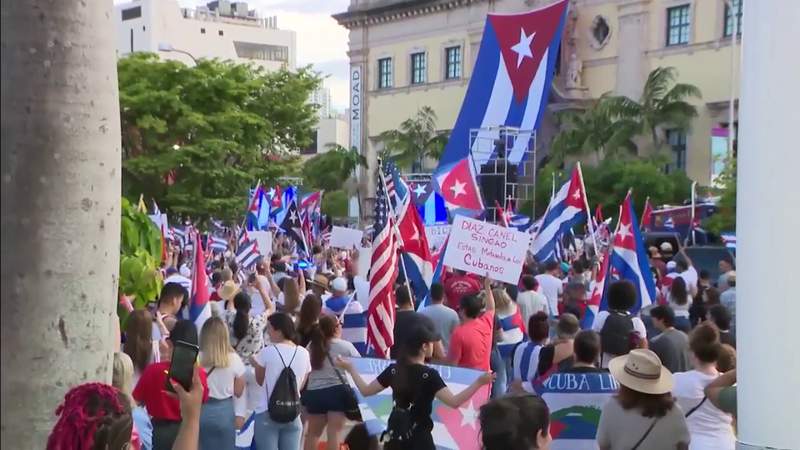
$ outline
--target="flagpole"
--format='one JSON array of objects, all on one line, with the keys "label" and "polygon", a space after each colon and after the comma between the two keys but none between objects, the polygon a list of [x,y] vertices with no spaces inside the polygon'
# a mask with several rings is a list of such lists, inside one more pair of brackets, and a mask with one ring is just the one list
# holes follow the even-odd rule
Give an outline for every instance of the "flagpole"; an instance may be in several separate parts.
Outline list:
[{"label": "flagpole", "polygon": [[[387,209],[390,214],[390,219],[393,224],[393,229],[401,248],[404,248],[404,243],[397,224],[396,214],[387,190],[383,169],[382,159],[378,157],[379,169],[379,175],[385,197],[387,201]],[[404,260],[401,255],[398,256],[403,269],[405,284],[410,298],[412,302],[412,307],[415,302],[408,278],[408,274]]]},{"label": "flagpole", "polygon": [[581,168],[580,162],[577,162],[576,164],[579,175],[581,187],[583,193],[584,205],[586,209],[587,217],[587,222],[589,230],[592,240],[596,256],[599,256],[599,248],[597,244],[593,223],[591,219],[592,215],[589,207],[588,198],[588,194],[586,191]]},{"label": "flagpole", "polygon": [[691,187],[691,215],[690,226],[692,242],[692,245],[696,245],[695,234],[695,226],[694,228],[695,220],[696,198],[696,189],[697,181],[693,181]]},{"label": "flagpole", "polygon": [[642,214],[640,222],[640,230],[644,229],[644,224],[645,214],[647,210],[649,204],[649,200],[650,198],[648,195],[644,204],[644,208]]}]

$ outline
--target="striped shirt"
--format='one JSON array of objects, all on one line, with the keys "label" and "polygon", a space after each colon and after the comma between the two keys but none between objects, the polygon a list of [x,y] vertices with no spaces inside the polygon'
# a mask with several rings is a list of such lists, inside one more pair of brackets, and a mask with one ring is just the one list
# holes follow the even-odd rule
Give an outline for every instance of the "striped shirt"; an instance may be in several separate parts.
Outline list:
[{"label": "striped shirt", "polygon": [[367,316],[361,303],[355,300],[351,297],[330,297],[323,302],[323,313],[336,316],[342,324],[342,334],[341,338],[353,344],[362,356],[366,354],[367,326]]},{"label": "striped shirt", "polygon": [[539,355],[540,351],[543,347],[543,345],[529,341],[517,345],[514,351],[512,363],[513,372],[512,377],[513,380],[521,380],[523,389],[527,392],[534,393],[531,381],[536,374],[539,361]]}]

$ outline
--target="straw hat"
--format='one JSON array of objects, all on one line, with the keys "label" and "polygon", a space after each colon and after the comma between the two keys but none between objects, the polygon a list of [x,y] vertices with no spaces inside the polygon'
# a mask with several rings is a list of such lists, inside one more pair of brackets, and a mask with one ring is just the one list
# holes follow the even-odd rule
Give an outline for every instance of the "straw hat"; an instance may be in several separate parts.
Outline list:
[{"label": "straw hat", "polygon": [[658,356],[652,351],[648,349],[634,349],[629,354],[616,357],[609,362],[609,370],[613,377],[621,384],[635,391],[648,394],[664,394],[672,391],[673,384],[673,377],[670,371],[663,366]]},{"label": "straw hat", "polygon": [[308,283],[319,287],[327,291],[329,290],[329,280],[325,275],[321,274],[316,274],[312,280],[308,280]]},{"label": "straw hat", "polygon": [[239,287],[231,280],[229,280],[224,282],[222,286],[220,287],[218,292],[220,297],[224,300],[231,300],[239,291]]}]

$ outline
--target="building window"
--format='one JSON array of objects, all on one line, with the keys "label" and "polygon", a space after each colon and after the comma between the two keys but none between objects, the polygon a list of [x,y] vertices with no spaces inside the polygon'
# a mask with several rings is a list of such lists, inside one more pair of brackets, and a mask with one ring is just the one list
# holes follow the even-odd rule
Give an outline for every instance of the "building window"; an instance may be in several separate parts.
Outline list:
[{"label": "building window", "polygon": [[427,69],[426,58],[426,54],[423,52],[411,54],[411,84],[421,84],[426,82],[426,73]]},{"label": "building window", "polygon": [[224,34],[223,30],[218,30],[218,34],[219,36],[223,36]]},{"label": "building window", "polygon": [[686,144],[687,138],[685,130],[671,129],[666,131],[666,137],[667,143],[672,151],[672,163],[668,164],[665,172],[669,173],[677,170],[681,171],[685,171],[686,167]]},{"label": "building window", "polygon": [[461,49],[460,45],[455,47],[449,47],[445,49],[446,61],[446,68],[445,79],[456,79],[461,78],[462,70],[462,64]]},{"label": "building window", "polygon": [[392,58],[382,58],[378,60],[378,89],[392,88]]},{"label": "building window", "polygon": [[121,20],[124,21],[133,19],[141,17],[141,6],[137,6],[131,8],[125,9],[121,11]]},{"label": "building window", "polygon": [[666,45],[669,46],[686,44],[689,42],[690,20],[690,5],[686,4],[681,6],[673,7],[667,9],[667,26]]},{"label": "building window", "polygon": [[239,58],[271,61],[288,62],[289,56],[288,46],[281,46],[234,41],[235,52]]},{"label": "building window", "polygon": [[[732,10],[727,1],[725,3],[724,36],[729,38],[733,33],[734,26]],[[736,16],[737,36],[742,34],[742,14],[743,0],[732,0],[733,8],[736,12]]]},{"label": "building window", "polygon": [[201,28],[200,31],[201,34],[205,34],[206,32],[205,28]]}]

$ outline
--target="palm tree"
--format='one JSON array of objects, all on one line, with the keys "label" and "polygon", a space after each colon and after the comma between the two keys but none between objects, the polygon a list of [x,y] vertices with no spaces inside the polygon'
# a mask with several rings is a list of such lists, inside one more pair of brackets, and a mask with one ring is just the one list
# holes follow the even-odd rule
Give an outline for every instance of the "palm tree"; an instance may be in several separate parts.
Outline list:
[{"label": "palm tree", "polygon": [[402,166],[410,167],[413,172],[421,171],[423,167],[423,162],[426,157],[436,159],[440,159],[447,140],[446,136],[436,130],[437,117],[433,109],[428,106],[424,106],[412,117],[402,122],[397,130],[390,130],[381,134],[380,138],[384,145],[386,153],[394,157],[395,161]]},{"label": "palm tree", "polygon": [[2,336],[2,436],[0,445],[4,448],[45,448],[56,408],[69,388],[89,381],[110,382],[112,354],[115,345],[114,330],[120,242],[121,137],[112,2],[106,0],[60,1],[31,0],[2,2],[2,139],[3,186],[0,216],[2,220],[2,278],[0,284]]},{"label": "palm tree", "polygon": [[616,118],[620,126],[634,128],[641,134],[649,133],[654,148],[658,149],[662,142],[659,138],[658,131],[659,127],[668,126],[680,129],[688,129],[692,119],[698,115],[696,107],[687,101],[692,98],[701,98],[701,92],[695,85],[684,83],[676,83],[677,71],[674,67],[658,67],[650,73],[644,86],[640,99],[636,101],[624,96],[609,97],[608,105],[611,115]]},{"label": "palm tree", "polygon": [[348,177],[359,167],[367,167],[367,159],[362,155],[358,151],[355,147],[349,149],[339,144],[329,144],[325,146],[331,150],[329,151],[334,152],[340,157],[341,169],[341,173],[346,173]]},{"label": "palm tree", "polygon": [[559,119],[567,128],[557,135],[553,141],[551,149],[553,158],[558,162],[562,162],[566,156],[581,156],[593,151],[598,161],[606,156],[630,153],[635,154],[636,146],[632,139],[636,133],[636,129],[629,123],[619,121],[615,121],[609,109],[609,96],[604,95],[585,110],[580,112],[568,111],[559,114]]}]

